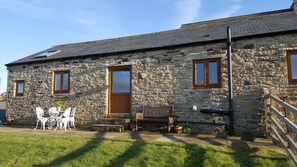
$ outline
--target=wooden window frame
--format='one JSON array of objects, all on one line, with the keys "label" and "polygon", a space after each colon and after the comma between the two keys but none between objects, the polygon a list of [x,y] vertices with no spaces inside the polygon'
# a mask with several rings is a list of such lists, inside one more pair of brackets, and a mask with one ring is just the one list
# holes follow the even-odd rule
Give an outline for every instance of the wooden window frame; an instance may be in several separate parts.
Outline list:
[{"label": "wooden window frame", "polygon": [[[195,60],[191,61],[193,62],[193,87],[196,88],[221,88],[221,58],[213,58],[211,59],[205,59]],[[217,83],[214,84],[210,83],[209,82],[209,66],[208,68],[210,62],[217,62]],[[204,64],[204,83],[202,84],[196,84],[196,70],[195,68],[197,63]]]},{"label": "wooden window frame", "polygon": [[[69,93],[70,91],[70,71],[55,71],[54,74],[54,80],[53,89],[54,91],[52,92],[57,93]],[[64,76],[65,73],[69,74],[68,75],[68,86],[67,90],[63,90]],[[59,74],[60,74],[61,78],[60,79],[60,90],[56,90],[56,75]]]},{"label": "wooden window frame", "polygon": [[[25,81],[23,80],[19,80],[17,81],[16,82],[16,91],[15,95],[18,96],[24,96],[25,86]],[[23,93],[20,93],[18,92],[19,88],[18,90],[19,86],[20,83],[23,83]]]},{"label": "wooden window frame", "polygon": [[297,79],[293,79],[292,76],[292,68],[291,59],[291,55],[296,54],[297,56],[297,50],[293,50],[291,51],[287,51],[287,60],[288,74],[288,80],[289,84],[297,84]]}]

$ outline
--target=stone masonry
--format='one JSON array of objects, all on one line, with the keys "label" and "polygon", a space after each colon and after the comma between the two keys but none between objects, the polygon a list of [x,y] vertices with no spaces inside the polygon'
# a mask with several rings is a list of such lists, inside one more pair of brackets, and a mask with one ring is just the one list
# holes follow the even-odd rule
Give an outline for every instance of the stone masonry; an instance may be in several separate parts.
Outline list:
[{"label": "stone masonry", "polygon": [[[45,108],[51,107],[54,100],[62,99],[67,107],[77,106],[76,118],[78,125],[88,126],[97,120],[108,115],[108,67],[132,65],[132,115],[141,111],[143,105],[173,105],[176,113],[183,121],[208,121],[214,118],[218,121],[228,121],[228,117],[220,116],[214,117],[210,115],[199,113],[200,109],[205,108],[228,109],[228,90],[226,44],[225,42],[207,44],[156,50],[114,55],[104,57],[79,59],[13,66],[8,67],[9,73],[7,114],[15,116],[15,122],[19,124],[35,124],[36,117],[33,109],[38,106]],[[297,85],[289,85],[287,68],[286,51],[297,49],[297,34],[292,34],[236,40],[232,40],[234,102],[235,114],[235,135],[241,135],[264,136],[262,123],[263,107],[263,88],[273,87],[279,91],[286,92],[289,99],[295,98]],[[193,88],[192,81],[192,60],[221,57],[221,88]],[[58,94],[53,94],[53,71],[70,70],[70,93]],[[15,97],[15,80],[25,80],[25,89],[23,97]],[[210,126],[193,125],[193,130],[211,133],[215,129]],[[198,111],[192,111],[193,104],[198,107]]]}]

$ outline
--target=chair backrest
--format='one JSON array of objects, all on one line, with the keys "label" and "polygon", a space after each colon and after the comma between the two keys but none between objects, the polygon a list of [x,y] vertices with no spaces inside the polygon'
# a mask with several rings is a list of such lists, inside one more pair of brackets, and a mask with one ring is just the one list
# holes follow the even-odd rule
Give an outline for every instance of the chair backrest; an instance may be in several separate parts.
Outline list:
[{"label": "chair backrest", "polygon": [[50,115],[53,111],[54,112],[58,110],[57,109],[56,107],[51,107],[48,111]]},{"label": "chair backrest", "polygon": [[70,107],[68,108],[67,108],[63,114],[64,117],[69,118],[70,116],[71,107]]},{"label": "chair backrest", "polygon": [[44,114],[43,108],[42,110],[40,107],[36,107],[36,112],[37,118],[42,118]]},{"label": "chair backrest", "polygon": [[157,118],[160,117],[167,117],[171,114],[173,114],[172,110],[172,106],[159,106],[155,107],[149,106],[144,106],[143,109],[143,117]]},{"label": "chair backrest", "polygon": [[75,117],[76,107],[72,108],[72,109],[70,113],[70,117]]},{"label": "chair backrest", "polygon": [[55,107],[51,107],[48,111],[48,112],[50,116],[54,116],[58,115],[57,108]]}]

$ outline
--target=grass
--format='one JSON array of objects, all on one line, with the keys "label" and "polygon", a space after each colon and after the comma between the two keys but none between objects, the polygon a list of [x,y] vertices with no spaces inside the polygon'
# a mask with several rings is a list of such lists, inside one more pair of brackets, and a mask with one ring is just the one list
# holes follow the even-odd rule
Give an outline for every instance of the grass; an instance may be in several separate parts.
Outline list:
[{"label": "grass", "polygon": [[50,136],[35,135],[8,133],[0,133],[0,167],[11,166],[87,166],[104,166],[108,167],[119,166],[141,166],[146,167],[155,166],[192,166],[242,166],[246,167],[255,166],[270,166],[268,167],[280,166],[284,167],[289,166],[294,166],[283,149],[271,148],[233,148],[225,146],[201,145],[181,143],[150,142],[130,140],[113,140],[98,138],[70,137]]}]

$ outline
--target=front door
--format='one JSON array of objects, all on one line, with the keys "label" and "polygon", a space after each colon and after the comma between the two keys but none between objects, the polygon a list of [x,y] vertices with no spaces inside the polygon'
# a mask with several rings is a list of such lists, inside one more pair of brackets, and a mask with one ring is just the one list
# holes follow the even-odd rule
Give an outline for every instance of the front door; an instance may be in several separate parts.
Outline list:
[{"label": "front door", "polygon": [[109,113],[130,113],[131,107],[131,66],[122,66],[118,67],[113,67],[109,68],[109,75],[110,79],[109,90]]}]

